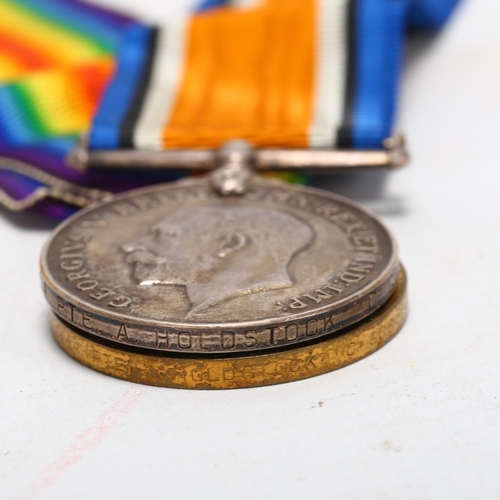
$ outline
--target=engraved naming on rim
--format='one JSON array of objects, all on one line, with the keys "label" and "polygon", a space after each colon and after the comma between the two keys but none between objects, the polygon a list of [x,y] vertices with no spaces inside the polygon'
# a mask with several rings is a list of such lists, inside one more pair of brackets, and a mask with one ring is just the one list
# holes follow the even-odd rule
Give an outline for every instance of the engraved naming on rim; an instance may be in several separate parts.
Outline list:
[{"label": "engraved naming on rim", "polygon": [[398,269],[397,251],[391,235],[379,221],[352,202],[325,192],[256,178],[248,192],[239,197],[220,197],[211,189],[206,179],[192,179],[177,183],[146,188],[118,196],[112,200],[83,210],[61,225],[46,246],[42,258],[42,276],[46,298],[54,311],[64,320],[95,335],[121,343],[161,350],[205,353],[250,351],[294,344],[334,332],[367,316],[387,300],[395,285]]}]

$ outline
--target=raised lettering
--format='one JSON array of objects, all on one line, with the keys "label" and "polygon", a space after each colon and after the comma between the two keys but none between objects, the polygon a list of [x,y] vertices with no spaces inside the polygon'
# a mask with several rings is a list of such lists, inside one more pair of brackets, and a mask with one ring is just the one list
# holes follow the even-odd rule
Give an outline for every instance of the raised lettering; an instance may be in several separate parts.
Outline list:
[{"label": "raised lettering", "polygon": [[119,216],[128,217],[134,214],[138,211],[137,207],[129,203],[118,203],[113,206],[111,210]]},{"label": "raised lettering", "polygon": [[375,235],[370,234],[368,235],[360,235],[352,236],[352,242],[357,246],[363,246],[367,245],[371,247],[376,246],[377,244],[377,239]]},{"label": "raised lettering", "polygon": [[312,208],[312,204],[310,200],[307,196],[301,194],[297,194],[290,198],[288,202],[289,205],[295,207],[305,210]]},{"label": "raised lettering", "polygon": [[99,301],[105,298],[115,294],[115,292],[106,288],[100,288],[100,290],[99,291],[89,295],[89,297],[95,300]]},{"label": "raised lettering", "polygon": [[90,276],[87,271],[88,270],[84,269],[78,272],[73,272],[67,273],[66,277],[70,282],[81,279],[86,278],[90,278]]},{"label": "raised lettering", "polygon": [[377,260],[375,256],[369,255],[367,256],[359,256],[354,259],[349,266],[348,271],[354,272],[365,273],[369,273],[373,268]]},{"label": "raised lettering", "polygon": [[307,307],[307,304],[297,298],[293,298],[290,303],[289,306],[291,309],[301,309]]},{"label": "raised lettering", "polygon": [[[292,195],[292,193],[286,191],[278,190],[271,190],[266,197],[268,200],[273,201],[280,203],[287,203],[290,198]],[[264,193],[259,193],[261,196],[258,198],[260,199]]]},{"label": "raised lettering", "polygon": [[345,228],[354,223],[358,221],[355,215],[349,212],[341,212],[336,215],[336,216],[331,219],[341,227]]},{"label": "raised lettering", "polygon": [[358,221],[354,223],[346,226],[344,228],[348,234],[352,234],[353,232],[357,230],[364,231],[368,230],[369,228],[365,223]]},{"label": "raised lettering", "polygon": [[372,269],[373,269],[374,265],[373,263],[356,263],[349,266],[348,270],[353,272],[364,273],[368,274]]},{"label": "raised lettering", "polygon": [[98,282],[94,280],[87,280],[85,281],[80,282],[75,286],[80,290],[85,291],[92,290],[99,286]]},{"label": "raised lettering", "polygon": [[60,256],[60,260],[69,259],[76,259],[83,258],[83,254],[81,253],[69,253],[71,254],[65,253]]},{"label": "raised lettering", "polygon": [[74,242],[78,242],[80,241],[84,243],[87,243],[92,239],[91,236],[76,231],[71,233],[70,233],[67,238],[69,241]]},{"label": "raised lettering", "polygon": [[154,199],[146,196],[140,196],[142,197],[134,198],[132,201],[140,210],[149,209],[157,207],[159,203],[158,199]]},{"label": "raised lettering", "polygon": [[120,296],[116,297],[107,305],[114,308],[123,308],[129,306],[132,301],[132,299],[128,297],[124,296]]},{"label": "raised lettering", "polygon": [[92,214],[89,219],[87,219],[81,222],[80,225],[82,228],[91,227],[104,227],[108,224],[107,223],[102,217],[97,214]]},{"label": "raised lettering", "polygon": [[[68,252],[74,252],[79,250],[83,250],[86,246],[82,243],[76,243],[69,241],[65,241],[64,244],[65,245],[61,250],[61,254],[64,254]],[[62,255],[61,258],[63,258]]]},{"label": "raised lettering", "polygon": [[348,272],[346,272],[340,276],[340,279],[346,283],[356,283],[362,280],[365,276],[361,275]]},{"label": "raised lettering", "polygon": [[363,246],[365,247],[358,247],[355,249],[359,252],[368,253],[377,254],[379,250],[378,246],[369,247]]},{"label": "raised lettering", "polygon": [[313,292],[317,294],[315,295],[311,294],[313,293],[304,294],[303,296],[309,299],[314,301],[315,303],[319,303],[326,299],[331,298],[332,296],[324,291],[320,289],[317,289]]},{"label": "raised lettering", "polygon": [[66,260],[60,263],[61,270],[62,269],[66,271],[75,271],[83,267],[83,261],[80,259],[72,259],[74,260],[66,261]]},{"label": "raised lettering", "polygon": [[325,284],[327,285],[323,285],[323,287],[328,289],[328,290],[337,293],[335,294],[340,294],[344,292],[345,291],[341,289],[336,286],[335,286],[331,284]]},{"label": "raised lettering", "polygon": [[323,206],[316,208],[315,213],[319,215],[324,217],[326,219],[332,221],[334,216],[338,214],[340,212],[340,208],[337,206],[332,204],[328,204]]}]

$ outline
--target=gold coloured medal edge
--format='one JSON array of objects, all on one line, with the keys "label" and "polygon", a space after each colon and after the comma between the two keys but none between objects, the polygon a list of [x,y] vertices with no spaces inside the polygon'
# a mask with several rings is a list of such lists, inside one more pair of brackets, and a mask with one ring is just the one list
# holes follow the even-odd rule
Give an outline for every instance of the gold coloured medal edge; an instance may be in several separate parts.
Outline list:
[{"label": "gold coloured medal edge", "polygon": [[346,332],[310,345],[296,347],[284,351],[230,358],[213,357],[204,359],[158,356],[125,351],[90,340],[65,324],[54,313],[52,317],[53,334],[60,347],[71,357],[80,363],[101,373],[132,382],[161,387],[192,389],[230,389],[266,386],[299,380],[330,372],[358,361],[378,350],[393,338],[400,330],[405,322],[408,310],[406,273],[401,265],[395,290],[387,302],[373,314],[356,325],[349,327]]}]

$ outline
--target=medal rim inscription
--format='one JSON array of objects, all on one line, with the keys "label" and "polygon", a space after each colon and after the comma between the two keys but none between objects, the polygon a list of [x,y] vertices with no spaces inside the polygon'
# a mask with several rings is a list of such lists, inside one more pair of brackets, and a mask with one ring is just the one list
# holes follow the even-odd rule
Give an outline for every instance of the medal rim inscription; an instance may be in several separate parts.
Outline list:
[{"label": "medal rim inscription", "polygon": [[334,334],[305,345],[299,345],[279,351],[268,351],[261,354],[253,353],[236,357],[221,357],[199,358],[174,356],[170,353],[143,352],[139,347],[132,351],[120,350],[120,346],[101,339],[91,340],[86,332],[68,325],[52,312],[52,327],[54,338],[63,351],[75,360],[87,367],[106,375],[136,383],[161,387],[188,389],[234,389],[267,386],[296,381],[324,374],[352,364],[372,354],[388,343],[402,328],[406,320],[408,311],[407,280],[405,269],[400,266],[395,290],[384,305],[360,322]]},{"label": "medal rim inscription", "polygon": [[[320,197],[334,203],[339,203],[352,210],[359,212],[380,228],[390,244],[390,251],[386,266],[380,274],[353,295],[345,297],[341,300],[301,312],[296,312],[286,316],[239,322],[184,323],[172,321],[148,320],[107,310],[81,298],[64,288],[64,284],[60,286],[50,271],[49,255],[51,246],[58,236],[75,222],[108,205],[165,190],[172,191],[178,188],[199,188],[208,189],[208,182],[206,178],[199,179],[185,179],[172,183],[150,186],[120,194],[111,200],[94,204],[77,213],[58,226],[45,246],[41,258],[41,273],[46,297],[53,310],[57,312],[61,301],[80,313],[83,320],[80,324],[72,318],[64,317],[68,322],[93,334],[126,345],[132,345],[162,351],[172,351],[196,353],[219,352],[243,352],[274,348],[284,345],[292,345],[308,340],[307,338],[265,343],[259,342],[252,346],[239,346],[234,349],[221,346],[217,348],[202,346],[202,340],[198,341],[199,346],[192,347],[172,346],[156,346],[118,333],[125,324],[124,332],[142,330],[149,332],[153,329],[168,329],[200,335],[213,334],[213,330],[246,330],[273,325],[274,328],[290,325],[299,321],[314,321],[334,311],[345,318],[335,325],[330,323],[331,329],[317,336],[326,335],[358,321],[372,312],[388,298],[394,287],[398,270],[397,245],[391,233],[379,219],[359,205],[338,195],[313,188],[293,185],[284,182],[259,178],[254,180],[255,185],[265,188],[280,188],[299,194],[307,194]],[[360,314],[347,314],[353,308],[352,304],[363,305],[374,292],[379,293],[381,298],[373,308],[370,303]],[[105,324],[106,330],[87,329],[84,320],[85,314]]]}]

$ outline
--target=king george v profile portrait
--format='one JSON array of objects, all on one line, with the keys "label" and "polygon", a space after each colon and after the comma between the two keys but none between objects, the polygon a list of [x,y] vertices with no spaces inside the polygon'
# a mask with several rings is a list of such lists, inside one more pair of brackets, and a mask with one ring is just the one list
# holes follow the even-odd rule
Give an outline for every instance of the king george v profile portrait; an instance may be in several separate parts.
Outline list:
[{"label": "king george v profile portrait", "polygon": [[291,214],[281,211],[243,206],[229,207],[212,207],[182,208],[166,216],[151,226],[148,234],[122,246],[122,250],[128,254],[127,262],[133,265],[132,276],[142,286],[167,285],[184,285],[191,304],[190,314],[194,314],[233,298],[243,295],[290,287],[293,283],[288,271],[288,266],[296,254],[310,245],[314,238],[314,232],[308,224]]}]

